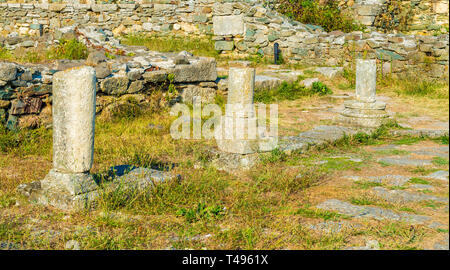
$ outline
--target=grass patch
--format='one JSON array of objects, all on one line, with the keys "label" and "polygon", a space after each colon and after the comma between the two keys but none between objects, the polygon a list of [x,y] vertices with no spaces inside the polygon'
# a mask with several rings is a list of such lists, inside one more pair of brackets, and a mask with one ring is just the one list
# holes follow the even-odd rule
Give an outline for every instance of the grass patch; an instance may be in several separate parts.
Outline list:
[{"label": "grass patch", "polygon": [[426,139],[422,137],[406,137],[399,140],[393,142],[393,144],[400,145],[411,145],[424,140]]},{"label": "grass patch", "polygon": [[437,202],[430,200],[428,201],[426,201],[422,202],[423,207],[431,208],[433,209],[437,209],[443,206],[444,205],[446,204],[438,202]]},{"label": "grass patch", "polygon": [[429,181],[423,180],[424,179],[413,177],[415,178],[412,178],[408,181],[413,184],[418,184],[429,185],[430,183]]},{"label": "grass patch", "polygon": [[324,1],[320,2],[312,0],[293,1],[289,0],[280,0],[275,7],[279,12],[297,21],[308,24],[318,25],[322,27],[325,31],[330,32],[334,30],[340,30],[346,32],[356,31],[365,29],[363,26],[341,11],[337,2],[335,1]]},{"label": "grass patch", "polygon": [[381,183],[365,181],[355,181],[353,184],[354,188],[361,189],[369,189],[373,187],[375,187],[384,186]]},{"label": "grass patch", "polygon": [[437,142],[443,145],[449,145],[449,136],[447,135],[443,135],[445,136],[442,136],[438,138],[433,139],[433,141]]},{"label": "grass patch", "polygon": [[10,195],[4,194],[6,195],[0,195],[0,208],[6,208],[12,206],[16,203],[16,200],[12,197]]},{"label": "grass patch", "polygon": [[400,211],[413,213],[417,213],[417,211],[411,208],[407,207],[400,207],[398,210]]},{"label": "grass patch", "polygon": [[353,197],[355,198],[351,198],[350,201],[352,204],[357,205],[365,206],[366,205],[371,205],[375,204],[374,202],[369,199],[362,197]]},{"label": "grass patch", "polygon": [[282,151],[277,148],[273,150],[272,150],[269,155],[265,155],[261,157],[261,160],[262,164],[267,164],[271,163],[280,162],[286,161],[287,157],[287,155]]},{"label": "grass patch", "polygon": [[261,102],[267,104],[287,100],[294,100],[298,99],[302,97],[309,97],[315,95],[325,95],[333,93],[326,85],[320,82],[313,84],[311,88],[307,88],[300,84],[299,80],[296,81],[291,83],[283,82],[281,85],[274,89],[267,89],[256,92],[254,98],[255,102]]},{"label": "grass patch", "polygon": [[5,48],[6,47],[0,46],[0,59],[5,60],[11,60],[13,57],[10,51]]},{"label": "grass patch", "polygon": [[433,157],[432,163],[439,166],[449,165],[449,160],[441,157]]},{"label": "grass patch", "polygon": [[197,207],[191,208],[182,208],[177,211],[177,215],[182,216],[186,219],[187,222],[191,223],[204,219],[214,219],[222,217],[226,214],[225,213],[223,206],[218,205],[212,206],[208,206],[207,207],[205,203],[198,203]]},{"label": "grass patch", "polygon": [[217,58],[219,54],[215,49],[214,42],[209,38],[199,38],[191,36],[176,36],[172,35],[168,36],[161,36],[153,34],[151,35],[133,33],[125,35],[120,41],[127,45],[142,46],[146,46],[149,50],[163,52],[174,52],[187,51],[195,55],[202,56],[213,57]]},{"label": "grass patch", "polygon": [[426,229],[421,226],[413,226],[409,224],[394,222],[379,226],[374,226],[369,229],[368,234],[378,237],[383,240],[383,244],[384,248],[397,249],[417,249],[416,245],[421,242],[426,235]]},{"label": "grass patch", "polygon": [[413,173],[424,175],[426,175],[432,173],[436,171],[436,169],[429,169],[422,166],[418,166],[410,171]]},{"label": "grass patch", "polygon": [[393,149],[389,149],[387,150],[381,150],[377,151],[378,154],[385,155],[407,155],[411,152],[405,150]]},{"label": "grass patch", "polygon": [[411,79],[397,80],[393,81],[395,92],[399,95],[402,95],[418,97],[426,97],[434,99],[449,99],[448,86],[449,85],[442,82],[429,80],[424,80],[417,78],[409,78]]},{"label": "grass patch", "polygon": [[32,154],[40,154],[45,155],[49,153],[51,149],[52,145],[52,132],[42,127],[33,130],[23,129],[16,131],[12,131],[8,130],[2,125],[0,125],[0,148],[1,152],[8,153],[13,153],[22,156]]},{"label": "grass patch", "polygon": [[299,208],[295,213],[295,214],[308,218],[319,218],[325,220],[338,220],[342,218],[346,218],[346,216],[338,213],[319,209]]},{"label": "grass patch", "polygon": [[346,159],[348,158],[327,158],[328,162],[322,165],[324,168],[334,170],[342,170],[357,169],[364,164],[360,162],[356,162]]},{"label": "grass patch", "polygon": [[65,40],[63,39],[59,40],[59,44],[57,46],[53,47],[49,50],[47,54],[49,59],[66,59],[73,60],[86,59],[88,55],[88,51],[86,46],[82,43],[77,40],[78,39],[72,38],[74,39]]}]

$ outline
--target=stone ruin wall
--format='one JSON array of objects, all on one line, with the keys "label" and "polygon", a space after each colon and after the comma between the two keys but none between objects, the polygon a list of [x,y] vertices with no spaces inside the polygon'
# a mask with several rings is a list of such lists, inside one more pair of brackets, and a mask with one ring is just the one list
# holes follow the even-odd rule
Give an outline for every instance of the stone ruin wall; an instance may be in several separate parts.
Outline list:
[{"label": "stone ruin wall", "polygon": [[[214,40],[216,49],[226,55],[245,56],[258,54],[272,56],[274,44],[278,42],[283,58],[288,61],[308,65],[320,65],[354,67],[354,61],[358,58],[378,59],[378,71],[396,76],[412,75],[437,79],[448,80],[448,68],[449,38],[448,34],[436,36],[424,35],[385,34],[374,31],[369,33],[356,32],[346,33],[338,31],[327,33],[315,26],[292,21],[261,5],[258,0],[238,1],[234,0],[222,1],[200,0],[192,1],[161,1],[148,3],[90,4],[69,3],[65,4],[31,3],[0,3],[0,34],[5,37],[17,34],[26,37],[40,36],[43,32],[56,33],[65,28],[76,26],[84,27],[93,26],[116,36],[126,33],[143,32],[147,33],[209,36]],[[4,88],[12,83],[0,87],[0,120],[10,125],[29,126],[34,125],[37,120],[33,115],[47,115],[38,119],[49,119],[51,112],[45,110],[45,104],[51,101],[51,79],[43,82],[45,78],[51,78],[51,69],[44,69],[39,79],[30,74],[30,68],[18,66],[17,75],[32,80],[40,80],[38,90],[34,89],[31,96],[27,96],[30,90],[25,87],[14,95]],[[190,90],[188,95],[205,92],[212,93],[217,87],[212,79],[182,84]],[[100,99],[99,109],[116,102],[111,98],[105,96]],[[114,75],[109,85],[114,88],[123,84],[120,80],[128,80]],[[119,94],[126,98],[132,82],[129,78],[123,92]],[[139,100],[146,99],[138,92],[132,93]],[[139,79],[145,81],[132,84],[137,86],[147,83],[149,79]]]},{"label": "stone ruin wall", "polygon": [[[408,18],[406,24],[402,30],[414,34],[433,34],[437,32],[441,32],[448,33],[449,23],[449,0],[340,0],[341,7],[352,15],[356,20],[369,27],[373,26],[374,22],[382,16],[388,9],[389,2],[396,2],[400,8],[399,14],[393,17],[391,23],[395,24],[396,23],[403,18]],[[384,30],[382,26],[379,26],[380,30]]]},{"label": "stone ruin wall", "polygon": [[[337,31],[326,33],[316,26],[303,24],[290,20],[261,5],[259,0],[240,1],[236,0],[219,1],[203,0],[191,1],[154,1],[150,3],[98,4],[52,4],[42,3],[36,4],[28,3],[22,4],[0,3],[0,32],[4,36],[16,31],[20,35],[38,35],[41,28],[45,32],[72,25],[94,25],[103,29],[110,30],[116,35],[135,32],[148,32],[162,34],[212,35],[216,48],[226,54],[232,52],[241,56],[258,54],[273,55],[273,43],[278,42],[284,59],[311,65],[352,65],[356,57],[379,58],[384,73],[404,74],[408,73],[415,74],[419,73],[432,78],[448,79],[448,34],[436,36],[392,34],[383,34],[378,32],[364,33],[360,32],[344,33]],[[377,3],[383,1],[373,0],[355,1],[354,5],[365,3]]]},{"label": "stone ruin wall", "polygon": [[[110,119],[117,114],[129,113],[135,114],[136,110],[162,108],[178,102],[192,103],[194,96],[201,96],[204,102],[214,102],[217,89],[217,78],[216,63],[215,58],[195,57],[184,52],[174,56],[160,54],[149,59],[141,55],[114,60],[110,60],[100,52],[92,52],[86,61],[80,60],[58,60],[51,64],[29,64],[23,65],[5,62],[0,62],[0,124],[11,130],[27,128],[35,128],[39,126],[50,127],[52,122],[53,84],[54,75],[59,71],[74,69],[84,65],[93,66],[96,72],[96,86],[97,90],[96,107],[96,115]],[[137,53],[145,54],[144,49],[136,49]],[[172,85],[175,92],[166,91]],[[170,79],[171,74],[174,78]]]}]

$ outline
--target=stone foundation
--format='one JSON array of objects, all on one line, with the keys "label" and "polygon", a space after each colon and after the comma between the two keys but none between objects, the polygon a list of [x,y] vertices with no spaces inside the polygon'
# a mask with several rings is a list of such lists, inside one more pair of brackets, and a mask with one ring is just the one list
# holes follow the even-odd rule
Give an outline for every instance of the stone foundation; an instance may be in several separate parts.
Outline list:
[{"label": "stone foundation", "polygon": [[[57,60],[52,63],[39,65],[31,64],[22,65],[14,63],[0,62],[0,123],[13,130],[17,128],[34,128],[40,125],[47,126],[51,125],[52,83],[56,72],[84,65],[95,67],[97,95],[96,110],[97,115],[106,114],[121,106],[158,107],[169,105],[175,102],[192,103],[193,96],[201,96],[204,103],[214,102],[217,89],[216,81],[217,77],[216,62],[214,58],[196,57],[187,52],[175,53],[164,53],[152,52],[144,47],[131,47],[120,45],[118,41],[112,36],[88,27],[73,32],[81,41],[91,45],[91,52],[86,60]],[[112,50],[111,43],[125,52],[112,59],[105,56],[105,51]],[[152,95],[155,90],[162,93],[156,105]],[[168,93],[170,83],[176,91]],[[110,40],[104,43],[97,40],[104,39]]]}]

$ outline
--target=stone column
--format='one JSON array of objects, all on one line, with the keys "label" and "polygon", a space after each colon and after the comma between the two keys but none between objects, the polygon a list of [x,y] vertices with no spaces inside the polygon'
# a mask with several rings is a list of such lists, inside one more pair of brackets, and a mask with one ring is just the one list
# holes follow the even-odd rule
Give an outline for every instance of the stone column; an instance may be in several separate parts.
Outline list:
[{"label": "stone column", "polygon": [[356,99],[362,102],[371,103],[375,102],[376,94],[376,59],[371,60],[367,60],[357,59],[356,62]]},{"label": "stone column", "polygon": [[255,69],[251,68],[230,68],[228,80],[228,98],[225,115],[220,122],[220,126],[216,130],[216,138],[219,149],[225,152],[239,154],[247,154],[254,153],[258,150],[257,131],[257,121],[254,110],[253,101],[255,78]]},{"label": "stone column", "polygon": [[97,184],[89,173],[93,162],[95,116],[96,94],[96,83],[95,68],[84,66],[70,69],[56,73],[53,77],[53,105],[52,110],[53,116],[53,168],[45,178],[40,182],[41,190],[33,197],[38,203],[47,204],[60,208],[67,209],[82,207],[96,195]]},{"label": "stone column", "polygon": [[376,101],[376,60],[366,60],[358,59],[356,62],[356,100],[351,100],[344,103],[345,108],[338,121],[342,123],[360,127],[376,128],[385,123],[388,119],[388,115],[385,110],[387,105],[384,102]]}]

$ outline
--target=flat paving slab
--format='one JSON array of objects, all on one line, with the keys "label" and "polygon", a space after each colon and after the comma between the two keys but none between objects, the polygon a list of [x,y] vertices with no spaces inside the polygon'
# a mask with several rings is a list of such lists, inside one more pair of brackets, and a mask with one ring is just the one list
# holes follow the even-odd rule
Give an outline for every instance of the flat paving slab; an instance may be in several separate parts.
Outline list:
[{"label": "flat paving slab", "polygon": [[386,209],[378,207],[370,206],[361,206],[355,205],[342,201],[335,199],[331,199],[323,202],[315,207],[325,210],[337,211],[338,213],[350,216],[356,218],[372,218],[378,220],[384,220],[401,221],[413,224],[422,224],[430,220],[430,217],[411,214],[405,213],[398,213],[391,210]]},{"label": "flat paving slab", "polygon": [[445,171],[441,170],[442,171],[437,171],[426,176],[421,177],[423,178],[432,179],[440,180],[448,182],[449,180],[449,171]]},{"label": "flat paving slab", "polygon": [[400,175],[385,175],[383,176],[370,176],[366,177],[358,176],[345,176],[346,179],[349,179],[355,181],[364,181],[374,183],[385,184],[395,186],[402,186],[406,183],[411,179],[411,177]]},{"label": "flat paving slab", "polygon": [[377,159],[377,161],[391,165],[406,166],[429,166],[433,164],[430,160],[420,159],[414,159],[406,157],[399,158],[389,157],[384,157]]},{"label": "flat paving slab", "polygon": [[374,194],[382,198],[387,201],[396,203],[409,202],[416,202],[427,201],[431,200],[432,201],[448,203],[449,199],[447,198],[436,197],[436,196],[419,193],[402,190],[389,190],[385,188],[381,187],[374,187],[373,190]]}]

